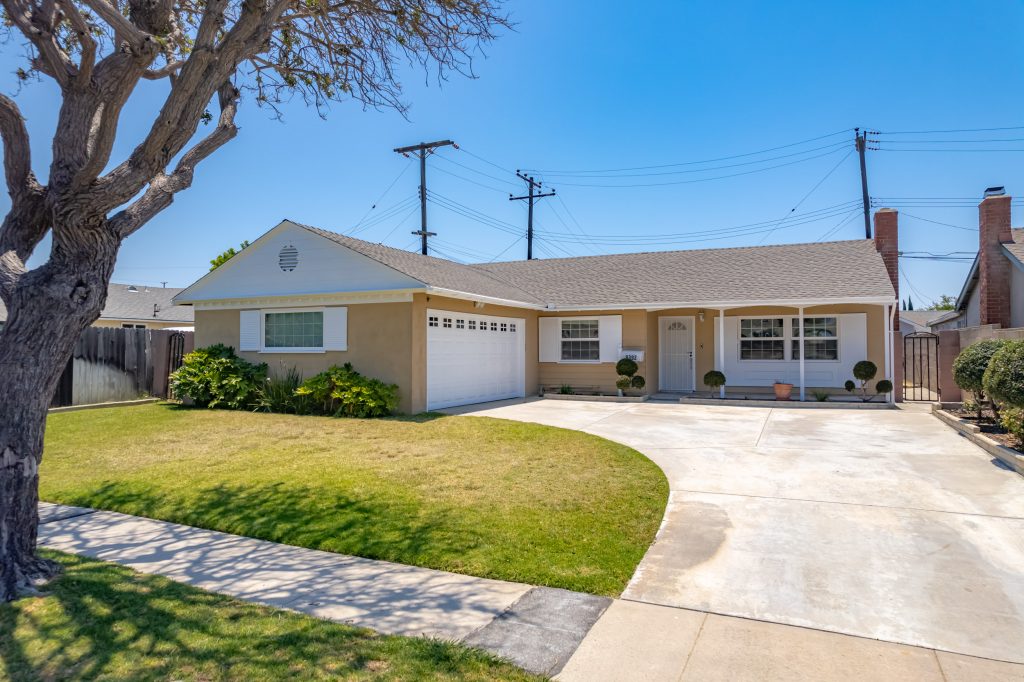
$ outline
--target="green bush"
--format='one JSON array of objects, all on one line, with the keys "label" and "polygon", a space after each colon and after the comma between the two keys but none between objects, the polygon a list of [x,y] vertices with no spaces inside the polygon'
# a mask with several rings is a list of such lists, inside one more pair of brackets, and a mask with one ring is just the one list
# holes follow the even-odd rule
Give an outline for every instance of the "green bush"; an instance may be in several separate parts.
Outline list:
[{"label": "green bush", "polygon": [[815,389],[812,392],[817,402],[824,402],[829,401],[830,395],[827,390],[819,389]]},{"label": "green bush", "polygon": [[388,416],[394,412],[398,404],[398,385],[386,384],[379,380],[365,377],[355,371],[349,362],[342,366],[332,366],[327,370],[309,378],[295,390],[297,410],[301,413],[364,418]]},{"label": "green bush", "polygon": [[[861,399],[865,402],[870,401],[874,396],[867,396],[867,383],[875,377],[877,373],[877,366],[872,362],[868,360],[863,360],[856,363],[853,368],[853,372],[854,378],[860,382]],[[852,382],[848,380],[845,385],[846,390],[852,392],[856,386],[851,386]]]},{"label": "green bush", "polygon": [[292,367],[279,376],[267,377],[258,391],[258,396],[255,408],[260,411],[283,414],[296,413],[300,411],[300,403],[301,399],[296,396],[296,391],[302,383],[301,373],[296,368]]},{"label": "green bush", "polygon": [[893,391],[893,385],[891,381],[887,379],[882,379],[876,383],[875,389],[877,394],[881,395],[885,395]]},{"label": "green bush", "polygon": [[1006,341],[1000,340],[985,340],[970,345],[962,350],[954,360],[952,367],[954,381],[961,389],[974,394],[978,421],[982,418],[983,401],[985,397],[984,384],[984,375],[992,357]]},{"label": "green bush", "polygon": [[635,375],[637,376],[633,376],[630,383],[632,388],[637,390],[641,390],[646,386],[646,381],[644,377],[639,375]]},{"label": "green bush", "polygon": [[1000,416],[1000,423],[1006,431],[1015,437],[1018,447],[1024,447],[1024,408],[1010,407],[1001,411]]},{"label": "green bush", "polygon": [[1005,407],[1024,408],[1024,341],[1004,341],[1002,345],[992,356],[983,376],[983,389],[993,401],[997,401]]},{"label": "green bush", "polygon": [[616,370],[617,374],[629,377],[635,375],[639,368],[638,364],[633,360],[629,358],[622,358],[616,364]]},{"label": "green bush", "polygon": [[631,385],[631,378],[627,376],[619,376],[615,383],[616,386],[619,390],[624,391],[629,389]]},{"label": "green bush", "polygon": [[250,409],[258,402],[260,390],[266,379],[267,365],[250,363],[238,357],[232,347],[218,344],[194,350],[183,358],[183,366],[171,375],[170,384],[173,394],[180,399],[187,398],[199,407],[233,409]]},{"label": "green bush", "polygon": [[712,389],[718,388],[726,384],[726,376],[721,371],[715,370],[711,370],[706,373],[703,378],[703,384]]},{"label": "green bush", "polygon": [[844,384],[844,389],[848,392],[853,392],[856,388],[856,383],[852,380],[846,380]]}]

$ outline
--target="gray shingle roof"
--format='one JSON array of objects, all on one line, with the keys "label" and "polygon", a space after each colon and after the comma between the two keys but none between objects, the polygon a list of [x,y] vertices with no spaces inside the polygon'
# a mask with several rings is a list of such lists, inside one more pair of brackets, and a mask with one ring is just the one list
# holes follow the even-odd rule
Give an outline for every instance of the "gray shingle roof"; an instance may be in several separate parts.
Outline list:
[{"label": "gray shingle roof", "polygon": [[895,293],[883,261],[871,240],[679,251],[652,252],[469,265],[392,248],[308,226],[302,227],[373,259],[433,287],[533,304],[573,307],[648,305],[675,303],[711,304],[733,302],[768,303],[785,300],[817,300],[863,298],[895,298]]},{"label": "gray shingle roof", "polygon": [[1016,228],[1018,229],[1012,229],[1011,232],[1014,242],[1003,245],[1013,256],[1017,261],[1024,265],[1024,229]]},{"label": "gray shingle roof", "polygon": [[[100,315],[100,319],[149,321],[194,323],[194,312],[192,307],[174,305],[170,300],[183,289],[177,288],[155,288],[135,285],[111,283],[108,288],[106,305]],[[0,301],[0,321],[7,320],[7,310]],[[156,305],[156,312],[154,315],[154,305]]]}]

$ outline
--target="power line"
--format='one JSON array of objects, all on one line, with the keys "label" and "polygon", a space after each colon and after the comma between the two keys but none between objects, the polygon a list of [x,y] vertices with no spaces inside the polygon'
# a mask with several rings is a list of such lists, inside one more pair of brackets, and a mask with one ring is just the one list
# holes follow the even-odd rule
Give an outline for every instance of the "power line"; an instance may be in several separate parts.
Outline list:
[{"label": "power line", "polygon": [[484,188],[503,194],[507,194],[507,190],[501,189],[495,187],[472,179],[447,170],[443,168],[437,168],[436,170],[445,174]]},{"label": "power line", "polygon": [[438,159],[455,165],[488,178],[513,186],[518,186],[513,181],[498,177],[492,174],[486,173],[477,169],[454,160],[443,156],[438,156]]},{"label": "power line", "polygon": [[379,202],[387,195],[412,164],[411,158],[376,200],[372,204],[371,206],[358,222],[350,229],[349,236],[356,233],[361,225],[375,208]]},{"label": "power line", "polygon": [[398,214],[399,214],[411,206],[417,203],[416,197],[410,196],[382,211],[366,222],[359,229],[351,231],[349,236],[354,236],[388,220]]},{"label": "power line", "polygon": [[908,217],[913,219],[938,225],[971,232],[977,232],[979,228],[972,228],[964,227],[930,219],[903,212],[901,212],[900,216]]},{"label": "power line", "polygon": [[789,218],[790,218],[797,208],[819,188],[840,166],[853,152],[851,149],[847,154],[842,157],[837,164],[830,169],[797,203],[777,224],[762,237],[759,243],[762,243]]},{"label": "power line", "polygon": [[822,242],[836,233],[836,232],[847,224],[860,213],[860,209],[858,208],[852,211],[844,218],[832,228],[827,231],[815,241],[817,242]]},{"label": "power line", "polygon": [[514,239],[511,243],[494,256],[487,262],[493,262],[502,256],[514,246],[520,242],[521,240],[525,238],[525,235],[520,235]]},{"label": "power line", "polygon": [[1011,127],[997,127],[987,128],[965,129],[929,130],[923,131],[874,131],[874,134],[879,135],[906,134],[940,134],[951,133],[974,132],[985,132],[1015,130],[1024,130],[1024,126],[1013,126]]},{"label": "power line", "polygon": [[411,209],[404,215],[378,243],[382,244],[400,227],[406,223],[411,216],[415,213],[417,206],[413,205]]}]

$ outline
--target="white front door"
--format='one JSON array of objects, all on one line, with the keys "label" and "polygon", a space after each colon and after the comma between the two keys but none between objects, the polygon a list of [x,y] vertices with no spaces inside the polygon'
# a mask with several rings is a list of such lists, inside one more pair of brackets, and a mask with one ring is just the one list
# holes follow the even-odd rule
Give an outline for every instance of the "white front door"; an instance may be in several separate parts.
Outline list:
[{"label": "white front door", "polygon": [[428,309],[427,314],[427,410],[525,396],[525,319],[510,318]]},{"label": "white front door", "polygon": [[659,347],[660,351],[659,364],[659,389],[666,391],[695,391],[694,378],[694,359],[693,355],[694,317],[661,317],[659,324]]}]

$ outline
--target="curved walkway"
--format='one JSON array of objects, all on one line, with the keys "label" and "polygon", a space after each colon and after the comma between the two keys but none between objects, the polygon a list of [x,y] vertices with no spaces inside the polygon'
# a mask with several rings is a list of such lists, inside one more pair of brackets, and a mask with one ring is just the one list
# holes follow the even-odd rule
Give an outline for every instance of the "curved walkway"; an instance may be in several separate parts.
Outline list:
[{"label": "curved walkway", "polygon": [[528,400],[449,412],[529,421],[585,431],[633,446],[664,469],[672,491],[662,528],[622,597],[626,600],[784,624],[1024,664],[1024,504],[1024,478],[1008,471],[926,412],[913,410],[864,411]]}]

